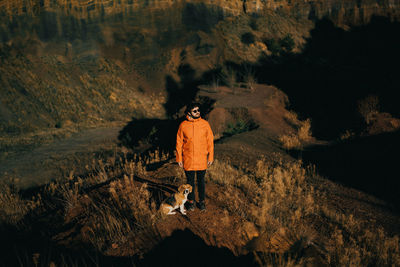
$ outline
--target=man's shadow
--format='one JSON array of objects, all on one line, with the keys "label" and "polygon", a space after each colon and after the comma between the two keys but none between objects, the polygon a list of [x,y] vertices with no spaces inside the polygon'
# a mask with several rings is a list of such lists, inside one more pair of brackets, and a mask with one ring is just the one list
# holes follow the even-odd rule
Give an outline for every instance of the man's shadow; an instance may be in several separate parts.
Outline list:
[{"label": "man's shadow", "polygon": [[126,147],[132,149],[136,152],[142,153],[146,153],[146,151],[157,150],[157,149],[161,152],[170,152],[174,151],[176,135],[179,125],[183,118],[175,119],[137,119],[133,118],[120,132],[118,138],[121,144]]},{"label": "man's shadow", "polygon": [[[177,131],[180,124],[186,118],[183,110],[186,105],[194,101],[199,90],[198,86],[209,78],[210,73],[205,73],[200,77],[196,77],[194,69],[188,65],[181,65],[178,69],[179,81],[174,80],[171,76],[165,76],[165,83],[166,91],[168,95],[166,103],[164,105],[167,119],[141,119],[133,118],[120,132],[118,138],[122,145],[139,153],[145,153],[156,150],[163,152],[172,154],[175,148],[176,136]],[[206,97],[202,97],[199,101],[203,119],[210,112],[215,101]]]}]

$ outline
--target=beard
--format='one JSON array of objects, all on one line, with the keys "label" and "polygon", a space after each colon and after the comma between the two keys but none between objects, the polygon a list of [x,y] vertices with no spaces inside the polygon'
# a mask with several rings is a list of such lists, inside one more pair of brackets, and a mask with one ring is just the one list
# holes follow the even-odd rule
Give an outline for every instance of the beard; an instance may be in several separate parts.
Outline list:
[{"label": "beard", "polygon": [[193,119],[197,119],[200,118],[200,113],[196,113],[195,116],[192,112],[190,115]]}]

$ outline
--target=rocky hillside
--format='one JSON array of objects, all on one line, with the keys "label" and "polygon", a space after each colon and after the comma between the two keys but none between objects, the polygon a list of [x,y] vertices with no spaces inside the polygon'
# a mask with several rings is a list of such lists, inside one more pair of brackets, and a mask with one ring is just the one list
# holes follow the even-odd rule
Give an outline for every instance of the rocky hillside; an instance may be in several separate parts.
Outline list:
[{"label": "rocky hillside", "polygon": [[265,39],[282,38],[291,32],[294,43],[301,44],[311,27],[310,23],[272,13],[264,19],[243,14],[232,18],[219,6],[210,6],[200,3],[178,3],[168,7],[168,17],[164,8],[149,8],[140,9],[132,7],[128,13],[118,13],[119,7],[116,2],[103,3],[99,11],[98,6],[77,8],[78,1],[68,5],[47,1],[38,6],[29,6],[29,2],[3,1],[0,5],[1,26],[0,52],[1,58],[0,127],[2,148],[6,150],[14,145],[40,142],[49,138],[43,136],[50,131],[55,135],[65,135],[64,131],[75,131],[79,128],[96,126],[117,121],[126,121],[132,118],[162,118],[175,112],[183,105],[170,107],[184,92],[186,101],[193,95],[190,91],[196,90],[196,85],[205,80],[202,75],[229,60],[240,63],[244,61],[256,61],[262,54],[270,53],[265,43]]},{"label": "rocky hillside", "polygon": [[[199,84],[230,85],[236,82],[247,82],[255,77],[252,69],[235,70],[226,67],[227,63],[244,64],[255,64],[265,57],[300,52],[307,43],[316,21],[327,16],[337,25],[346,29],[350,26],[366,23],[375,15],[384,15],[395,21],[399,13],[398,2],[364,1],[274,1],[134,1],[69,1],[50,0],[35,2],[2,0],[0,4],[0,85],[2,89],[0,93],[0,150],[5,151],[16,145],[43,142],[56,136],[65,136],[66,132],[75,131],[85,127],[94,127],[117,121],[125,122],[133,118],[163,118],[173,116],[195,93]],[[281,69],[273,65],[273,71]],[[267,77],[270,72],[261,74]]]},{"label": "rocky hillside", "polygon": [[85,1],[77,0],[69,3],[59,0],[47,0],[38,2],[1,0],[0,5],[10,16],[25,14],[32,15],[37,14],[38,10],[45,10],[51,12],[60,12],[75,16],[81,19],[89,19],[103,18],[110,15],[118,15],[123,17],[136,12],[141,12],[149,10],[155,11],[178,7],[185,4],[198,5],[202,5],[212,9],[221,9],[224,15],[237,15],[245,13],[261,13],[266,10],[270,10],[294,16],[298,18],[315,20],[327,17],[333,20],[336,24],[340,26],[362,24],[369,22],[370,18],[375,15],[388,16],[393,19],[399,18],[399,1],[385,1],[371,0],[355,1],[333,0],[328,1],[324,0],[311,1],[307,0],[281,1],[275,1],[257,0],[253,1],[243,0],[180,0],[176,1],[172,0],[124,0],[120,1],[112,0]]}]

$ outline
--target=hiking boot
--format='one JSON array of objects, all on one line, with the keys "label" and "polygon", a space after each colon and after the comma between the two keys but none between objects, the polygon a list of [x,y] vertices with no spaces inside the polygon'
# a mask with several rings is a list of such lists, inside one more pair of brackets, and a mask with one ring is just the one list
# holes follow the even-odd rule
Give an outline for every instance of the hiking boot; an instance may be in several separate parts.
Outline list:
[{"label": "hiking boot", "polygon": [[202,201],[198,203],[198,207],[201,211],[205,211],[206,209],[205,203],[206,202]]},{"label": "hiking boot", "polygon": [[193,211],[195,208],[194,201],[192,201],[188,200],[186,203],[186,207],[188,211]]}]

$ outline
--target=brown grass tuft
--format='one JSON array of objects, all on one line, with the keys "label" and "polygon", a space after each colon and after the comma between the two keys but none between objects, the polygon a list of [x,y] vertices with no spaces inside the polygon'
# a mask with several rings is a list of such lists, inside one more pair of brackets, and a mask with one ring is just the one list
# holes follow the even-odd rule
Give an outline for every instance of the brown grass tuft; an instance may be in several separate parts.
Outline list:
[{"label": "brown grass tuft", "polygon": [[379,100],[378,96],[374,95],[368,95],[368,96],[362,99],[357,102],[357,107],[358,111],[363,118],[367,124],[369,124],[374,116],[379,113],[380,108],[379,107]]},{"label": "brown grass tuft", "polygon": [[20,195],[18,186],[16,184],[15,180],[8,181],[0,181],[0,227],[2,224],[6,224],[19,226],[23,218],[31,211],[32,211],[41,205],[41,197],[42,196],[38,195],[29,200],[23,199]]},{"label": "brown grass tuft", "polygon": [[[224,162],[217,162],[209,171],[209,180],[225,187],[218,200],[223,202],[224,208],[227,212],[242,216],[244,221],[254,222],[260,235],[256,235],[249,244],[249,248],[259,252],[255,254],[260,266],[304,266],[308,261],[311,265],[319,263],[314,259],[304,258],[296,259],[298,253],[311,247],[320,252],[320,259],[325,258],[329,266],[399,266],[400,262],[399,236],[390,236],[380,227],[377,232],[372,223],[356,218],[352,215],[328,207],[328,201],[322,192],[317,191],[310,183],[310,179],[317,175],[313,168],[303,168],[301,161],[291,162],[269,162],[262,158],[257,162],[255,171],[249,174],[235,168]],[[330,233],[320,233],[314,228],[310,220],[315,217],[329,219],[325,223]],[[249,201],[243,201],[244,196]]]},{"label": "brown grass tuft", "polygon": [[[77,220],[77,224],[82,224],[81,232],[84,239],[91,243],[97,250],[104,251],[113,247],[118,247],[129,242],[135,241],[139,250],[148,247],[159,239],[155,224],[160,217],[146,185],[135,182],[134,177],[138,175],[143,177],[147,174],[145,167],[146,162],[150,163],[165,158],[165,154],[155,153],[144,159],[135,156],[131,161],[125,152],[121,157],[109,158],[107,162],[100,161],[94,161],[92,166],[96,171],[84,178],[74,176],[71,172],[66,182],[51,183],[48,187],[48,192],[53,195],[62,196],[66,222],[76,221],[79,217],[84,216],[84,221]],[[93,186],[98,188],[100,184],[100,189],[92,192],[84,193]],[[136,241],[138,236],[146,237]]]},{"label": "brown grass tuft", "polygon": [[285,118],[288,122],[290,124],[297,128],[296,132],[291,134],[283,135],[279,137],[279,141],[281,142],[283,147],[288,150],[291,149],[301,149],[304,144],[308,142],[312,139],[311,126],[311,120],[307,119],[303,121],[301,121],[297,118],[297,114],[293,112],[289,112],[285,114]]}]

